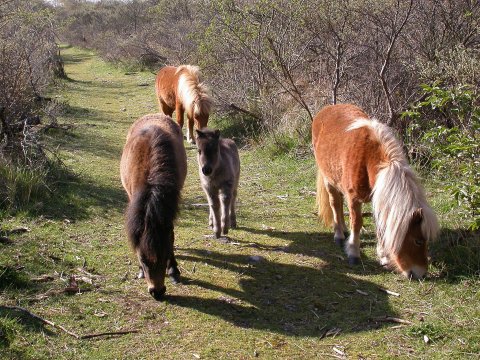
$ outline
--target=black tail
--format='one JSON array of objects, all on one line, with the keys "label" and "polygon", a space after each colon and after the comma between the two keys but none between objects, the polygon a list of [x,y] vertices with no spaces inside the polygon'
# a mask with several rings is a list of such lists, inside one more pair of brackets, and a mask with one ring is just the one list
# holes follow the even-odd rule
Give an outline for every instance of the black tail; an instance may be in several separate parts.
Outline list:
[{"label": "black tail", "polygon": [[150,156],[148,176],[145,187],[135,192],[126,210],[127,226],[127,233],[134,249],[141,248],[143,254],[150,254],[154,261],[160,253],[167,255],[172,251],[170,237],[178,210],[178,206],[180,195],[178,173],[174,148],[170,137],[159,129],[151,128],[154,133],[150,142]]}]

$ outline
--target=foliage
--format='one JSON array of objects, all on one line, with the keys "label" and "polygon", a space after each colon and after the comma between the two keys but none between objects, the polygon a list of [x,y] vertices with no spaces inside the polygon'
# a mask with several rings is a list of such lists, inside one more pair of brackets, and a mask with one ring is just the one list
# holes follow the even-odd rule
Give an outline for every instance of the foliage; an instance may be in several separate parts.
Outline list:
[{"label": "foliage", "polygon": [[49,192],[49,188],[45,182],[48,177],[48,171],[46,167],[42,166],[38,168],[33,168],[16,164],[18,165],[9,164],[0,162],[0,181],[3,185],[0,189],[0,210],[15,210],[21,208],[30,203],[32,199]]},{"label": "foliage", "polygon": [[40,119],[38,117],[45,105],[43,96],[55,73],[58,69],[58,57],[54,29],[52,25],[52,13],[38,2],[9,1],[0,5],[0,67],[1,71],[0,82],[0,152],[4,153],[9,152],[16,155],[31,144],[35,147],[35,142],[29,139],[29,128],[39,123]]},{"label": "foliage", "polygon": [[[416,161],[422,163],[428,163],[444,181],[446,189],[450,192],[461,206],[462,212],[466,218],[470,219],[470,229],[475,230],[480,229],[480,160],[480,95],[475,87],[467,85],[461,85],[451,88],[446,88],[436,84],[422,86],[425,95],[425,99],[413,105],[412,110],[405,112],[404,116],[409,118],[408,140],[411,148],[422,148],[421,152],[416,154]],[[429,158],[426,162],[423,158]]]},{"label": "foliage", "polygon": [[15,320],[10,318],[6,318],[0,317],[0,348],[3,347],[9,347],[12,342],[14,341],[15,337],[15,333],[17,329],[18,326]]},{"label": "foliage", "polygon": [[135,64],[155,70],[165,64],[195,63],[201,66],[218,106],[216,110],[224,112],[238,111],[253,114],[262,131],[288,133],[287,123],[291,127],[310,120],[324,104],[342,102],[351,102],[361,106],[370,114],[399,129],[403,126],[400,115],[420,93],[419,84],[440,78],[452,84],[477,82],[480,4],[467,0],[375,1],[371,0],[309,1],[264,0],[260,1],[146,0],[83,2],[63,0],[57,10],[57,18],[63,25],[63,36],[67,41],[80,46],[98,49],[104,58],[123,64]]},{"label": "foliage", "polygon": [[419,325],[410,327],[407,331],[407,334],[418,339],[422,339],[423,342],[423,336],[427,336],[430,340],[435,341],[439,340],[445,336],[442,330],[437,325],[430,323],[422,323]]},{"label": "foliage", "polygon": [[52,167],[52,162],[41,140],[44,130],[58,125],[57,120],[58,113],[61,108],[59,103],[45,96],[56,76],[64,76],[63,67],[57,48],[55,30],[53,23],[53,11],[43,1],[26,1],[12,0],[0,3],[0,184],[0,209],[16,210],[24,206],[38,195],[47,193],[49,177]]}]

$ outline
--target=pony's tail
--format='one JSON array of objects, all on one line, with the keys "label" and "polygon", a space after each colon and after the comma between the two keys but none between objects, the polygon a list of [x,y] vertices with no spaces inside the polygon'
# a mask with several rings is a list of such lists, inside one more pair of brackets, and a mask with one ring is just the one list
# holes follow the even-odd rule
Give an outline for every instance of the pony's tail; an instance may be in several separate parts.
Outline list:
[{"label": "pony's tail", "polygon": [[321,172],[317,169],[317,180],[316,203],[318,210],[318,216],[323,222],[326,226],[331,226],[333,223],[333,212],[330,206],[329,197],[325,184],[324,178]]}]

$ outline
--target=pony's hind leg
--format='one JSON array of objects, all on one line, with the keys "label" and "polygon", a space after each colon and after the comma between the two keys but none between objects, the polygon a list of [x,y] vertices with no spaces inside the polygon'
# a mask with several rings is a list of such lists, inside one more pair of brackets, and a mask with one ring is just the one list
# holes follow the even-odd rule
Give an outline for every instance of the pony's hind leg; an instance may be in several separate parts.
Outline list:
[{"label": "pony's hind leg", "polygon": [[237,189],[234,189],[231,201],[230,210],[230,224],[232,228],[236,228],[237,227],[236,214],[236,209],[235,207],[237,195]]},{"label": "pony's hind leg", "polygon": [[169,106],[159,97],[158,99],[160,111],[161,111],[166,115],[170,116],[171,117],[173,113],[173,109]]},{"label": "pony's hind leg", "polygon": [[329,184],[326,184],[327,191],[329,195],[329,201],[333,214],[334,240],[337,245],[343,247],[345,239],[345,231],[346,229],[344,220],[343,209],[343,196],[336,188]]},{"label": "pony's hind leg", "polygon": [[360,232],[363,222],[361,210],[362,206],[361,202],[356,201],[348,198],[348,204],[350,216],[350,223],[351,233],[345,246],[345,250],[348,257],[348,261],[350,265],[354,265],[359,264],[360,260]]},{"label": "pony's hind leg", "polygon": [[183,129],[184,119],[184,110],[181,104],[182,103],[177,103],[175,109],[177,122],[181,129],[182,127]]}]

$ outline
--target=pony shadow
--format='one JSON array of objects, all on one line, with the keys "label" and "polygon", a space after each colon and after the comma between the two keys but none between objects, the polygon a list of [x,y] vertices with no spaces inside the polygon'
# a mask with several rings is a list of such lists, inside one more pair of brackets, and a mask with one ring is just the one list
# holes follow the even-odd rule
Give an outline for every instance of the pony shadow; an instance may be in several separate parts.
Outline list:
[{"label": "pony shadow", "polygon": [[[291,243],[284,247],[278,247],[249,242],[247,246],[254,247],[264,250],[281,251],[288,253],[297,254],[320,258],[330,261],[344,258],[343,262],[346,270],[359,274],[370,275],[385,272],[385,270],[379,263],[376,258],[373,259],[362,254],[361,259],[361,264],[353,267],[347,265],[346,255],[342,248],[335,244],[333,238],[333,233],[311,232],[296,232],[261,229],[255,229],[241,226],[237,228],[257,235],[263,235],[289,241]],[[361,248],[368,246],[375,246],[376,243],[375,236],[370,234],[362,234]]]},{"label": "pony shadow", "polygon": [[241,254],[225,254],[194,249],[187,255],[177,255],[177,259],[194,262],[204,263],[222,270],[237,273],[239,289],[220,286],[214,283],[196,279],[187,281],[188,286],[195,286],[218,293],[217,299],[190,296],[168,295],[167,301],[178,306],[195,309],[204,313],[220,318],[242,328],[267,330],[289,336],[302,336],[323,337],[328,330],[341,329],[342,333],[352,333],[369,330],[383,326],[372,319],[376,317],[395,314],[388,301],[387,294],[382,293],[377,285],[367,281],[350,278],[329,264],[321,269],[297,265],[276,263],[264,260],[252,264],[249,256]]},{"label": "pony shadow", "polygon": [[480,271],[480,232],[463,229],[453,229],[445,228],[442,229],[438,240],[430,245],[430,251],[432,263],[438,270],[437,277],[444,278],[448,282],[453,283],[457,283],[467,278],[479,277]]}]

